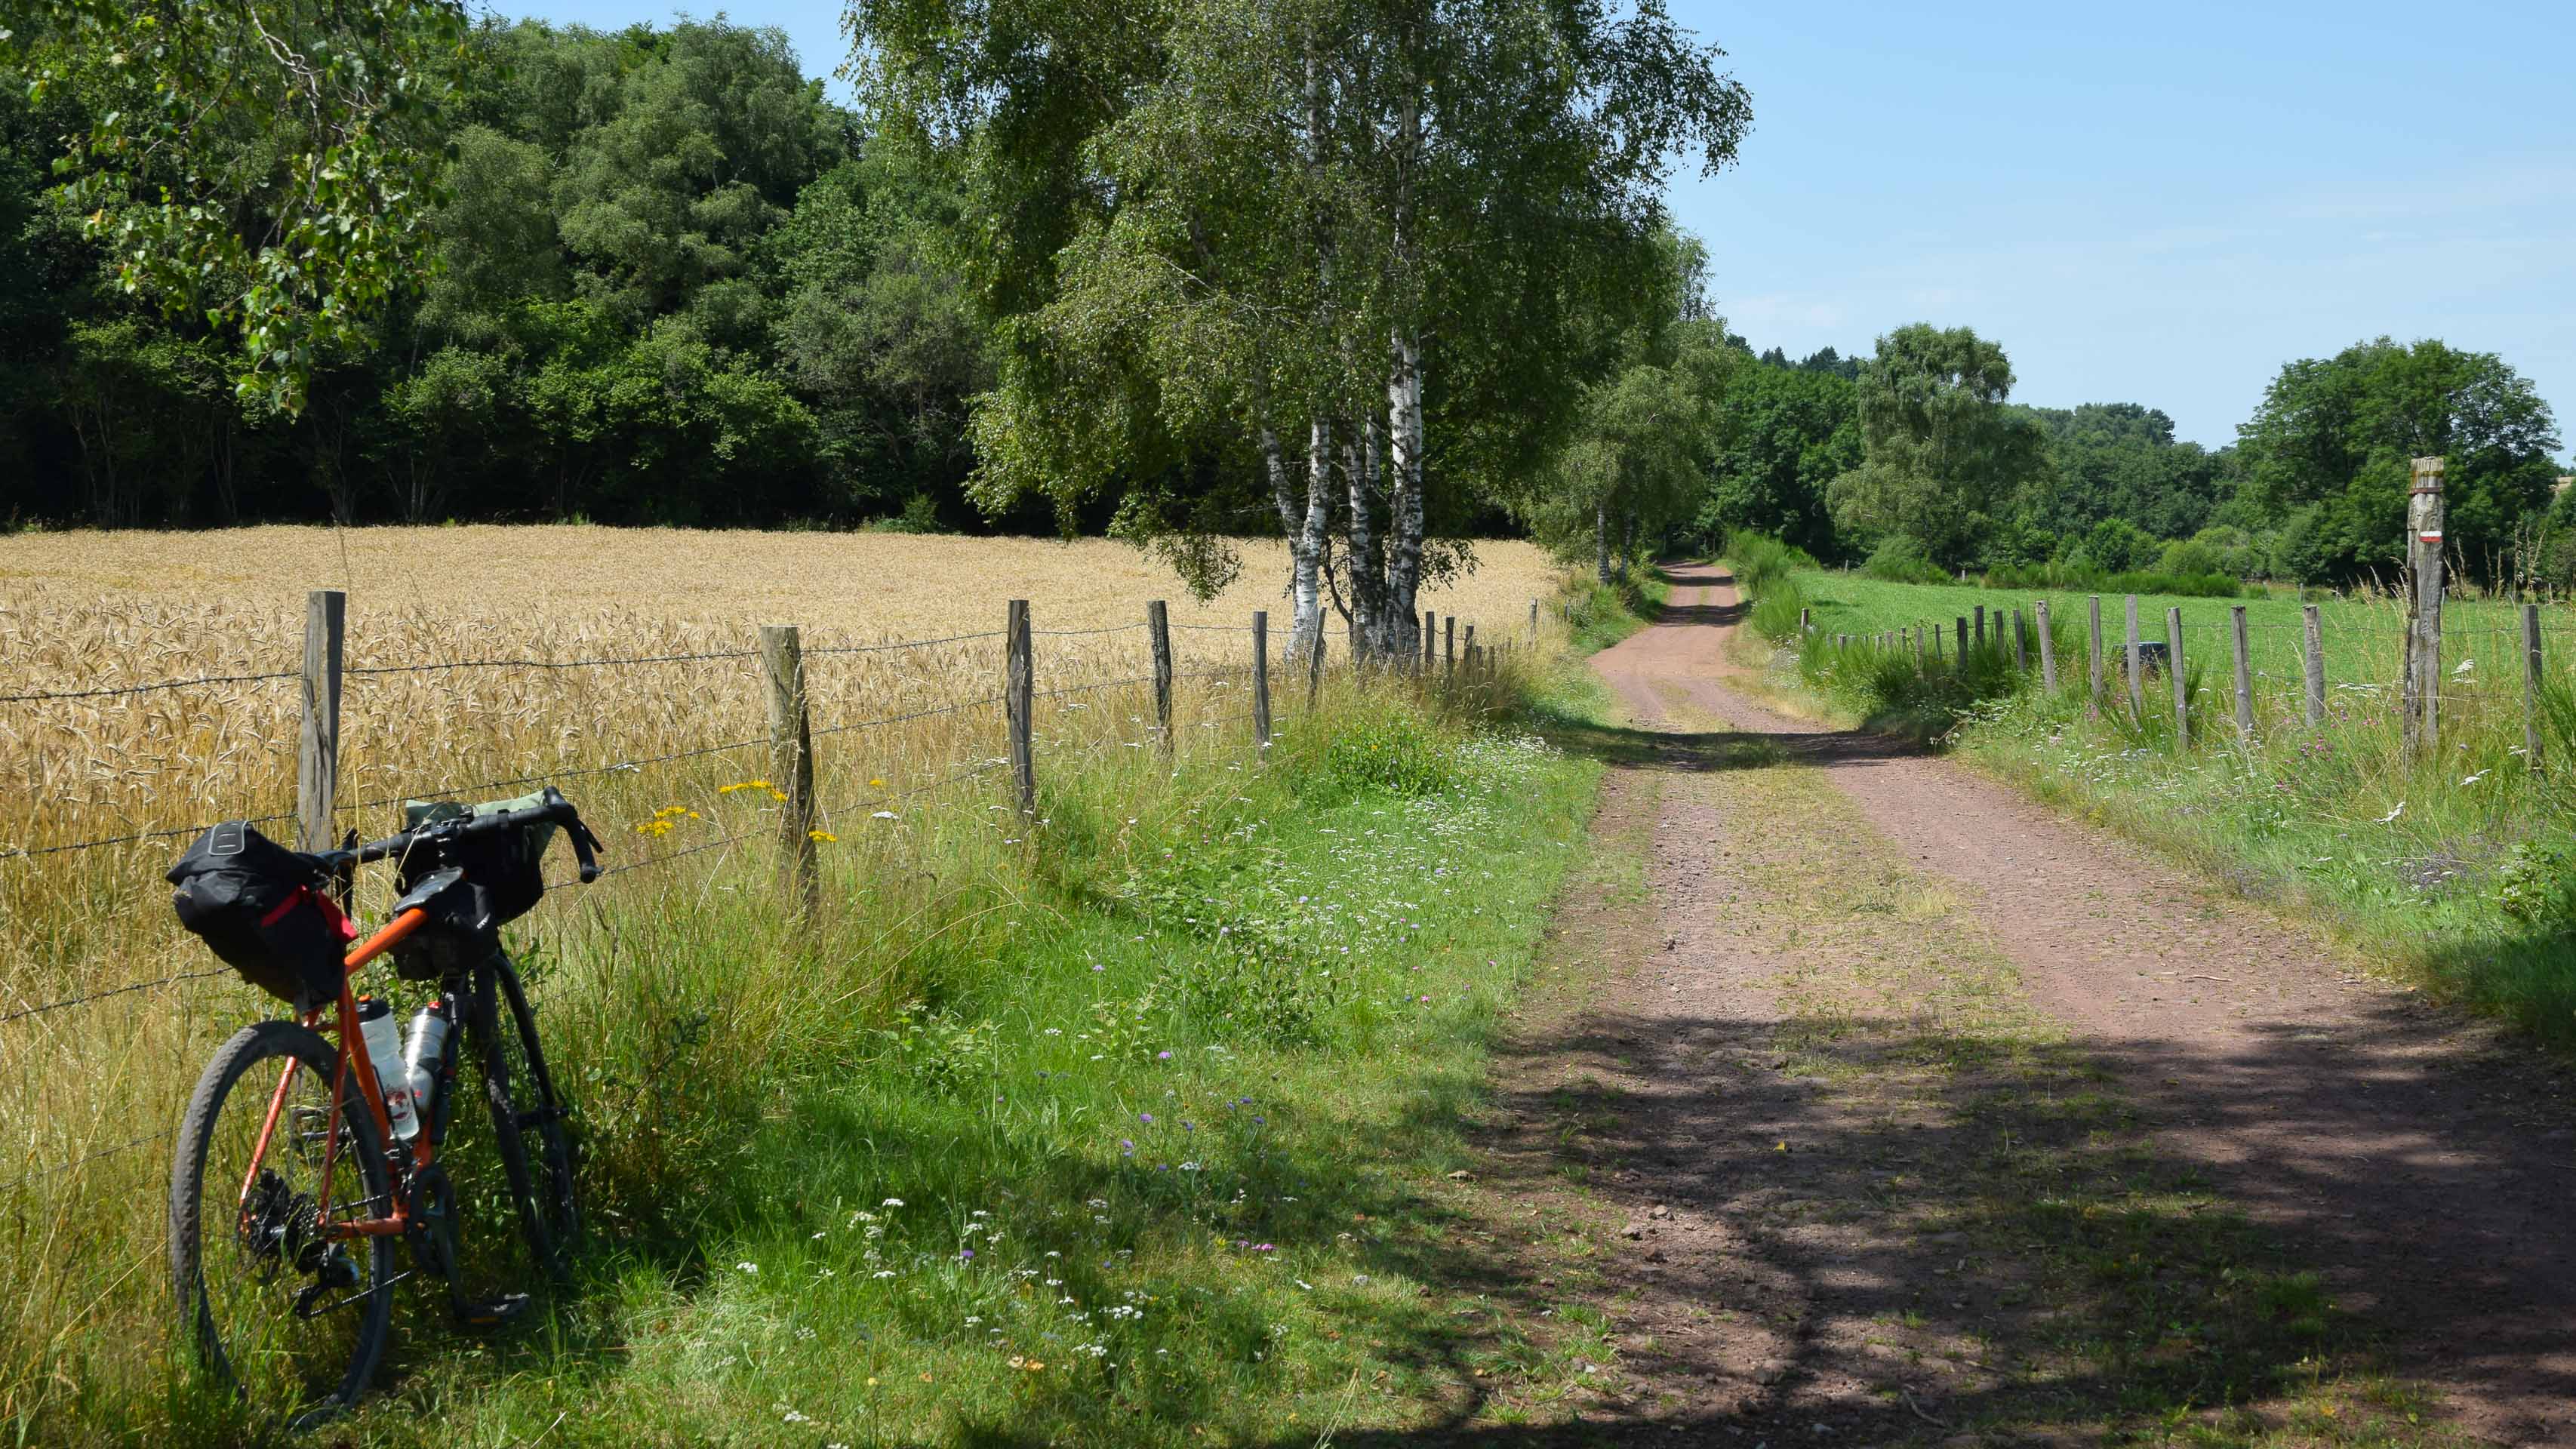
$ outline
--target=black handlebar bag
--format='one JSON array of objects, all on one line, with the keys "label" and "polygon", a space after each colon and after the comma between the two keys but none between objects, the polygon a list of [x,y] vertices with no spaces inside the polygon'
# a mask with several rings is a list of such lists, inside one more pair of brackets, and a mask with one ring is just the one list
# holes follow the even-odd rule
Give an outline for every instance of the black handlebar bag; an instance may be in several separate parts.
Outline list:
[{"label": "black handlebar bag", "polygon": [[[395,949],[397,974],[410,980],[436,980],[481,962],[499,947],[498,927],[531,911],[544,894],[543,859],[557,828],[551,821],[416,846],[398,860],[397,888],[405,892],[437,869],[453,865],[465,871],[468,885],[439,902],[429,926]],[[406,802],[404,827],[407,832],[438,822],[539,808],[547,803],[543,791],[525,797],[470,806],[454,802]]]},{"label": "black handlebar bag", "polygon": [[165,877],[174,886],[173,905],[182,923],[247,981],[305,1012],[337,998],[344,978],[345,949],[356,931],[324,887],[318,860],[273,843],[247,822],[231,821],[213,826],[188,849]]}]

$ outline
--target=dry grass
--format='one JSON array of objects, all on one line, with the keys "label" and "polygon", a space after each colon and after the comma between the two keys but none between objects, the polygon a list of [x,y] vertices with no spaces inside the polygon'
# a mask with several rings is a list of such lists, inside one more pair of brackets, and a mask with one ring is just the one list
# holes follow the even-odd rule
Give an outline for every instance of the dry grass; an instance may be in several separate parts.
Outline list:
[{"label": "dry grass", "polygon": [[[1246,577],[1211,606],[1196,605],[1145,555],[1116,543],[536,527],[0,537],[0,693],[111,688],[173,678],[294,671],[300,659],[305,591],[336,586],[350,592],[339,824],[372,836],[397,828],[400,799],[440,791],[488,799],[560,782],[607,839],[611,866],[645,865],[530,918],[553,941],[646,919],[675,893],[695,898],[765,879],[777,831],[771,765],[752,643],[758,623],[803,624],[826,859],[863,950],[887,963],[862,974],[897,992],[910,932],[935,928],[957,893],[1007,872],[1018,818],[1002,808],[1001,639],[1005,599],[1033,600],[1039,703],[1034,720],[1040,777],[1147,800],[1159,766],[1142,604],[1172,599],[1179,662],[1175,747],[1219,771],[1249,766],[1249,613],[1280,614],[1278,546],[1248,544]],[[0,1019],[0,1219],[0,1423],[73,1390],[65,1334],[152,1332],[167,1132],[197,1068],[224,1034],[276,1007],[221,970],[172,920],[160,876],[184,836],[44,854],[48,846],[291,812],[299,690],[283,679],[0,707]],[[1488,544],[1478,572],[1423,603],[1513,633],[1557,571],[1529,545]],[[648,664],[367,671],[500,660],[568,661],[702,653],[734,656]],[[1305,706],[1302,678],[1274,682],[1283,725]],[[982,635],[922,649],[856,653],[877,642]],[[149,988],[56,1010],[52,1004],[147,981]],[[359,903],[374,912],[389,881],[376,872]]]}]

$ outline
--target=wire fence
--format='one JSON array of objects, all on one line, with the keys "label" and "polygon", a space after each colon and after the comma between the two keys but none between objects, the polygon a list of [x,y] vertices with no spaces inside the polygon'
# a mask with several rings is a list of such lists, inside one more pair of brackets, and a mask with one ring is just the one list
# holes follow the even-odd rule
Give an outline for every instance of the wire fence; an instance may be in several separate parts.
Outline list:
[{"label": "wire fence", "polygon": [[[1263,719],[1262,709],[1241,709],[1203,719],[1176,719],[1169,713],[1168,694],[1182,685],[1204,686],[1209,704],[1241,700],[1262,679],[1251,661],[1171,670],[1168,634],[1156,640],[1164,670],[1022,691],[1017,709],[1009,692],[803,729],[802,739],[847,736],[1001,707],[1026,739],[1037,703],[1062,701],[1068,723],[1092,695],[1164,685],[1155,719],[1138,739],[1119,728],[1085,744],[1050,727],[1047,739],[1054,759],[1076,761],[1118,750],[1171,747],[1183,731],[1198,735]],[[781,750],[790,740],[774,727],[768,735],[462,782],[427,785],[331,805],[335,814],[652,770],[756,749]],[[333,699],[344,677],[380,678],[462,671],[561,672],[755,660],[761,651],[737,649],[630,655],[602,655],[565,660],[496,657],[340,668],[328,682]],[[828,806],[808,797],[801,812],[822,838],[835,818],[893,816],[896,808],[1013,770],[1013,755],[977,751],[927,781],[855,795]],[[0,1027],[12,1027],[61,1013],[237,975],[230,966],[216,965],[175,971],[50,999],[27,1001],[0,1012]],[[764,814],[760,821],[718,836],[608,865],[597,880],[628,876],[791,833],[796,813]],[[0,704],[110,698],[200,687],[306,679],[299,671],[170,679],[132,685],[0,695]],[[93,839],[34,846],[0,846],[0,862],[202,835],[212,824],[147,828]],[[800,652],[802,658],[888,654],[1010,638],[1009,630],[988,630],[878,644],[821,646]],[[174,1137],[166,1130],[99,1149],[0,1182],[3,1193]],[[1027,637],[1053,639],[1117,636],[1153,630],[1152,622],[1099,627],[1026,631]],[[1401,670],[1445,689],[1457,682],[1433,656],[1407,654]],[[1306,685],[1310,674],[1302,661],[1283,661],[1277,694],[1281,703]],[[1165,623],[1167,629],[1248,637],[1260,632],[1244,626]],[[249,819],[254,826],[270,826],[299,819],[298,813],[270,813]],[[1468,658],[1467,677],[1492,658],[1491,646]],[[1011,668],[1024,679],[1028,661],[1015,651]],[[573,880],[546,880],[548,896]]]}]

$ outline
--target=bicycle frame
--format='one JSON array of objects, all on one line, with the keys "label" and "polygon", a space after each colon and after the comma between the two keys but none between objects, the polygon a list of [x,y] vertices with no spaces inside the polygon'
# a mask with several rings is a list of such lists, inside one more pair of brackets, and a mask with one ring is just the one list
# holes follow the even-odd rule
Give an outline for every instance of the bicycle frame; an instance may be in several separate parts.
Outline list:
[{"label": "bicycle frame", "polygon": [[[336,1005],[306,1012],[302,1023],[309,1028],[332,1031],[338,1039],[339,1050],[326,1133],[316,1225],[325,1240],[340,1241],[356,1237],[401,1235],[410,1227],[408,1205],[398,1184],[385,1216],[333,1221],[331,1197],[341,1113],[354,1065],[359,1098],[373,1118],[383,1143],[395,1143],[378,1073],[369,1056],[363,1032],[350,1028],[358,1016],[352,981],[358,971],[419,929],[427,919],[426,911],[416,908],[403,912],[349,951]],[[242,1186],[238,1209],[244,1212],[268,1151],[298,1064],[290,1060],[282,1069]],[[411,1147],[413,1171],[424,1169],[436,1159],[430,1132],[418,1132]],[[326,1029],[322,1018],[336,1011],[336,1021]]]}]

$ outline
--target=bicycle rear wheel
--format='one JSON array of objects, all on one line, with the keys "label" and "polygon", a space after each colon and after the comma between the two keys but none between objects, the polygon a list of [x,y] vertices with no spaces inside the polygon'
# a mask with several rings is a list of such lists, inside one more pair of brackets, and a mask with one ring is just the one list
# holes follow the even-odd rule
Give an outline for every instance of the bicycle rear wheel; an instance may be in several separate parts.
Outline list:
[{"label": "bicycle rear wheel", "polygon": [[371,1379],[389,1336],[393,1241],[381,1236],[326,1240],[317,1229],[326,1155],[332,1159],[327,1194],[334,1220],[380,1216],[390,1208],[391,1183],[376,1126],[355,1090],[340,1107],[336,1144],[329,1124],[338,1055],[320,1035],[295,1023],[271,1020],[246,1028],[222,1045],[203,1073],[185,1111],[173,1166],[170,1206],[171,1268],[184,1330],[204,1369],[239,1394],[257,1414],[315,1422],[353,1404]]},{"label": "bicycle rear wheel", "polygon": [[504,955],[494,960],[477,1015],[478,1049],[498,1155],[518,1212],[522,1236],[536,1266],[553,1279],[565,1276],[580,1226],[574,1180],[575,1152],[566,1105],[556,1088],[538,1037],[534,1016],[514,967]]}]

